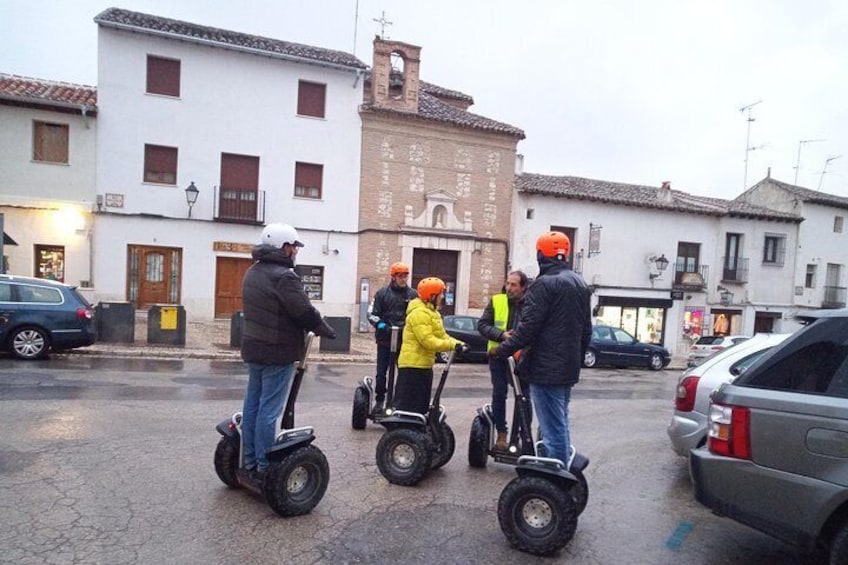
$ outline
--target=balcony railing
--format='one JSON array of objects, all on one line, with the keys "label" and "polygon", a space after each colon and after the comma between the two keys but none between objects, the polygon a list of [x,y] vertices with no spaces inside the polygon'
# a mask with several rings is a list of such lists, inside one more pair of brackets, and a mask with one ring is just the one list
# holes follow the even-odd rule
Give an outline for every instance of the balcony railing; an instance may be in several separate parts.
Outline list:
[{"label": "balcony railing", "polygon": [[846,307],[846,287],[828,286],[824,286],[824,298],[822,304],[822,308],[842,308]]},{"label": "balcony railing", "polygon": [[214,217],[216,221],[240,223],[263,224],[265,219],[265,191],[258,190],[227,187],[215,187],[215,198],[216,208]]},{"label": "balcony railing", "polygon": [[701,290],[705,289],[707,284],[709,267],[706,265],[700,265],[698,268],[686,270],[685,268],[675,271],[674,288],[694,290]]},{"label": "balcony railing", "polygon": [[722,282],[744,283],[748,281],[748,271],[749,259],[741,257],[723,257],[722,260],[723,269],[722,274]]}]

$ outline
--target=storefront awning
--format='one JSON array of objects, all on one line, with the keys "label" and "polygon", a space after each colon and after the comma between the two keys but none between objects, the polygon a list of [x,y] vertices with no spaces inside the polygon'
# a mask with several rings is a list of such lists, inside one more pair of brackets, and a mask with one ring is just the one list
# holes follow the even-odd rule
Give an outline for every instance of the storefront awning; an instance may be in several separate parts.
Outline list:
[{"label": "storefront awning", "polygon": [[3,244],[6,245],[13,245],[17,246],[18,244],[9,235],[4,232],[3,233]]}]

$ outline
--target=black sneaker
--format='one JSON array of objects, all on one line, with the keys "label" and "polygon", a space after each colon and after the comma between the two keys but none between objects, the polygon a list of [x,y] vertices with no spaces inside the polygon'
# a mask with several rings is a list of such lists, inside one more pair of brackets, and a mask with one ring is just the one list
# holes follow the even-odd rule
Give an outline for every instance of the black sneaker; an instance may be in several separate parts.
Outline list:
[{"label": "black sneaker", "polygon": [[385,399],[381,399],[377,398],[375,402],[374,411],[376,413],[383,413],[385,409]]}]

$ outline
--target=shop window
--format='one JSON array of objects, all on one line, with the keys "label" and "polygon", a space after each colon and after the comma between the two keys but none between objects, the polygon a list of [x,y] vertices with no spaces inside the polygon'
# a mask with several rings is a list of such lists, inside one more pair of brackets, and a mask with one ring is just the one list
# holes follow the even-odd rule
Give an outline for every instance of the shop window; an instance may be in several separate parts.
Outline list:
[{"label": "shop window", "polygon": [[297,114],[301,116],[305,116],[325,118],[326,91],[326,85],[304,81],[299,81],[298,88]]},{"label": "shop window", "polygon": [[153,94],[158,94],[176,97],[180,97],[180,70],[181,64],[179,60],[171,59],[148,55],[147,60],[147,69],[146,92]]},{"label": "shop window", "polygon": [[323,165],[296,162],[294,196],[307,198],[320,199],[322,195]]},{"label": "shop window", "polygon": [[324,267],[319,266],[299,265],[295,265],[295,272],[300,276],[304,289],[310,300],[322,300],[323,296],[323,275]]},{"label": "shop window", "polygon": [[35,267],[34,269],[35,277],[44,279],[55,280],[60,282],[64,282],[64,271],[65,251],[63,246],[35,245]]},{"label": "shop window", "polygon": [[33,161],[56,163],[62,163],[67,164],[69,161],[69,126],[66,124],[61,124],[36,121],[33,124]]},{"label": "shop window", "polygon": [[144,181],[147,182],[175,185],[177,180],[177,172],[178,148],[146,144],[145,146],[144,167]]}]

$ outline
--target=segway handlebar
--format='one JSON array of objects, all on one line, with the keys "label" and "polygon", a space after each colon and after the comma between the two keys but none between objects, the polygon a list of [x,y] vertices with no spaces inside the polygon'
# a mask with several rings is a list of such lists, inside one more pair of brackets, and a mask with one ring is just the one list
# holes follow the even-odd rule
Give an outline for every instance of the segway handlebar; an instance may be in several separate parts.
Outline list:
[{"label": "segway handlebar", "polygon": [[305,341],[301,356],[297,366],[297,369],[302,371],[306,369],[306,363],[310,350],[313,341],[316,333],[309,331],[305,337]]},{"label": "segway handlebar", "polygon": [[520,381],[518,377],[516,360],[513,356],[509,356],[507,360],[510,370],[512,384],[517,395],[519,396],[523,396],[523,392]]}]

